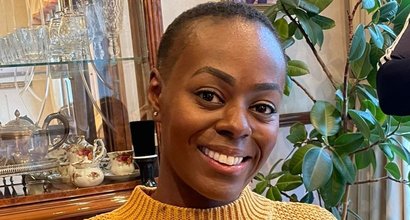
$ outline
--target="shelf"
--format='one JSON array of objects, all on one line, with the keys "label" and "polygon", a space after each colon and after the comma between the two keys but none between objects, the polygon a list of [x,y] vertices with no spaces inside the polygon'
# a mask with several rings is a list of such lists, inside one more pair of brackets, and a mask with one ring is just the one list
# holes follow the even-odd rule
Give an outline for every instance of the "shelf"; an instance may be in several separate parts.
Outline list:
[{"label": "shelf", "polygon": [[52,192],[43,194],[4,199],[0,199],[0,209],[2,210],[0,214],[0,219],[53,219],[83,217],[92,216],[101,213],[110,211],[122,205],[128,198],[136,185],[140,184],[140,180],[135,180],[133,181],[118,183],[108,183],[94,187],[84,188],[74,188],[70,190]]},{"label": "shelf", "polygon": [[41,62],[35,63],[37,62],[29,63],[16,63],[12,64],[0,65],[0,68],[20,67],[27,67],[38,66],[55,65],[68,64],[72,63],[85,62],[89,63],[98,61],[110,63],[112,65],[113,65],[119,62],[126,61],[133,61],[137,63],[141,63],[149,58],[145,57],[120,57],[122,58],[118,58],[109,60],[77,60],[73,61],[57,62]]}]

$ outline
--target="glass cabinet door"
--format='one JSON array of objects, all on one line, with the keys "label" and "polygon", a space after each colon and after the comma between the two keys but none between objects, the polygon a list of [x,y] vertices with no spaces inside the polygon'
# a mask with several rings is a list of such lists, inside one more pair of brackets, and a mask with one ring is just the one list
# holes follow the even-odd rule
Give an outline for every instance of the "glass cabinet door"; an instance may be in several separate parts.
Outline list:
[{"label": "glass cabinet door", "polygon": [[[3,125],[15,118],[14,111],[18,110],[22,116],[26,116],[36,124],[41,126],[46,116],[52,113],[60,113],[66,117],[70,124],[70,135],[85,136],[89,142],[99,137],[104,140],[108,151],[131,149],[130,133],[128,123],[135,120],[148,119],[150,115],[145,95],[146,84],[149,76],[150,60],[148,50],[146,20],[148,15],[144,15],[144,7],[149,7],[150,3],[145,1],[106,0],[0,0],[1,10],[13,9],[6,13],[1,13],[0,38],[0,121]],[[60,128],[56,122],[55,129]]]}]

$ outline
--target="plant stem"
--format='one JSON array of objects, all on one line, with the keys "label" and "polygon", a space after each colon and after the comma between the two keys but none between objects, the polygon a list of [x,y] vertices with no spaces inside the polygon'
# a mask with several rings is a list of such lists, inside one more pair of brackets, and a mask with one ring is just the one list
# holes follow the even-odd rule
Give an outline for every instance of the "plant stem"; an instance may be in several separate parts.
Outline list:
[{"label": "plant stem", "polygon": [[335,90],[336,88],[336,82],[334,81],[332,73],[330,71],[320,56],[318,52],[311,41],[310,42],[309,37],[302,27],[299,22],[294,19],[290,14],[283,3],[281,3],[282,6],[285,13],[289,18],[290,20],[296,24],[298,28],[301,32],[304,37],[305,40],[312,51],[314,55],[317,60],[331,83],[334,88]]},{"label": "plant stem", "polygon": [[383,180],[387,180],[387,179],[398,183],[405,184],[409,184],[410,182],[410,181],[406,180],[398,180],[393,178],[389,176],[385,176],[383,177],[382,177],[374,179],[367,180],[354,182],[353,185],[365,184],[370,183],[378,182]]},{"label": "plant stem", "polygon": [[381,142],[383,141],[378,140],[380,141],[377,141],[373,143],[367,147],[359,149],[349,154],[350,156],[353,155],[354,155],[361,152],[366,151],[377,145]]},{"label": "plant stem", "polygon": [[308,92],[306,88],[305,88],[298,82],[292,77],[290,77],[291,81],[293,81],[298,87],[302,89],[307,96],[314,102],[316,102],[316,101],[312,95]]},{"label": "plant stem", "polygon": [[390,137],[399,129],[400,125],[400,122],[397,127],[390,133],[384,138],[381,140],[379,140],[373,143],[367,147],[360,149],[357,150],[349,154],[351,156],[356,154],[360,152],[366,151],[379,144],[380,143],[384,142]]},{"label": "plant stem", "polygon": [[[344,72],[343,83],[343,94],[342,117],[342,124],[344,131],[348,131],[348,109],[349,103],[348,94],[349,76],[349,72],[350,66],[349,59],[347,58]],[[362,2],[362,0],[359,0],[355,5],[351,14],[347,10],[348,22],[349,39],[348,46],[348,52],[350,48],[352,43],[353,35],[353,19],[359,6]],[[345,189],[345,193],[342,201],[343,205],[342,212],[342,220],[343,220],[347,219],[348,205],[349,196],[350,192],[350,185],[346,185]],[[354,157],[354,153],[353,155],[350,155],[350,157]]]},{"label": "plant stem", "polygon": [[341,219],[343,220],[347,219],[348,202],[349,198],[350,190],[350,185],[346,185],[345,187],[345,191],[342,201],[343,201],[342,205],[342,210],[343,210]]}]

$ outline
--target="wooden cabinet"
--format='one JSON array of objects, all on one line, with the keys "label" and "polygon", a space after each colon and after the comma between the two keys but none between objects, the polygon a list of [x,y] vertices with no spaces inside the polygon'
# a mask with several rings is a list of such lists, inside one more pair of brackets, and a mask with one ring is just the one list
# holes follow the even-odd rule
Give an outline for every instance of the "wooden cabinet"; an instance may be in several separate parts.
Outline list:
[{"label": "wooden cabinet", "polygon": [[[150,119],[151,111],[146,98],[146,90],[151,68],[155,66],[156,60],[156,52],[162,32],[161,0],[123,0],[125,4],[123,27],[120,34],[121,53],[116,59],[96,60],[91,55],[90,59],[59,62],[28,62],[20,61],[4,63],[0,63],[0,121],[3,125],[9,121],[14,119],[13,112],[17,109],[35,122],[42,122],[47,115],[54,112],[68,112],[71,117],[70,132],[77,135],[84,135],[90,143],[97,138],[103,139],[108,151],[115,151],[132,149],[129,125],[129,121]],[[5,199],[5,188],[0,175],[0,191],[2,195],[0,199],[0,219],[38,219],[81,218],[112,210],[125,202],[139,180],[124,182],[114,182],[104,181],[102,185],[90,188],[69,188],[62,190],[54,190],[40,195],[13,196]],[[56,0],[47,0],[42,3],[55,4]],[[1,0],[2,4],[11,3],[15,1]],[[7,13],[8,18],[19,14]],[[50,7],[43,7],[50,11]],[[7,29],[3,26],[1,30]]]}]

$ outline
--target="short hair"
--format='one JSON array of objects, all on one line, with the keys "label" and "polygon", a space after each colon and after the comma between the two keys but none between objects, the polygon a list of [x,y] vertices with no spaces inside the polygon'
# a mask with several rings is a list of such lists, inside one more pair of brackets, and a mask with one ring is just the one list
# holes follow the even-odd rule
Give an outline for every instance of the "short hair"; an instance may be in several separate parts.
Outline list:
[{"label": "short hair", "polygon": [[[209,3],[200,4],[195,7],[184,12],[175,19],[168,27],[162,37],[159,47],[157,57],[157,69],[160,70],[171,64],[175,63],[170,61],[170,54],[176,43],[176,38],[182,34],[188,34],[185,33],[187,26],[193,22],[202,18],[207,17],[232,18],[242,18],[245,20],[260,23],[269,29],[272,33],[277,42],[279,42],[276,32],[270,21],[265,15],[254,8],[246,4],[230,2],[207,2]],[[174,56],[174,60],[178,58],[178,56]]]}]

